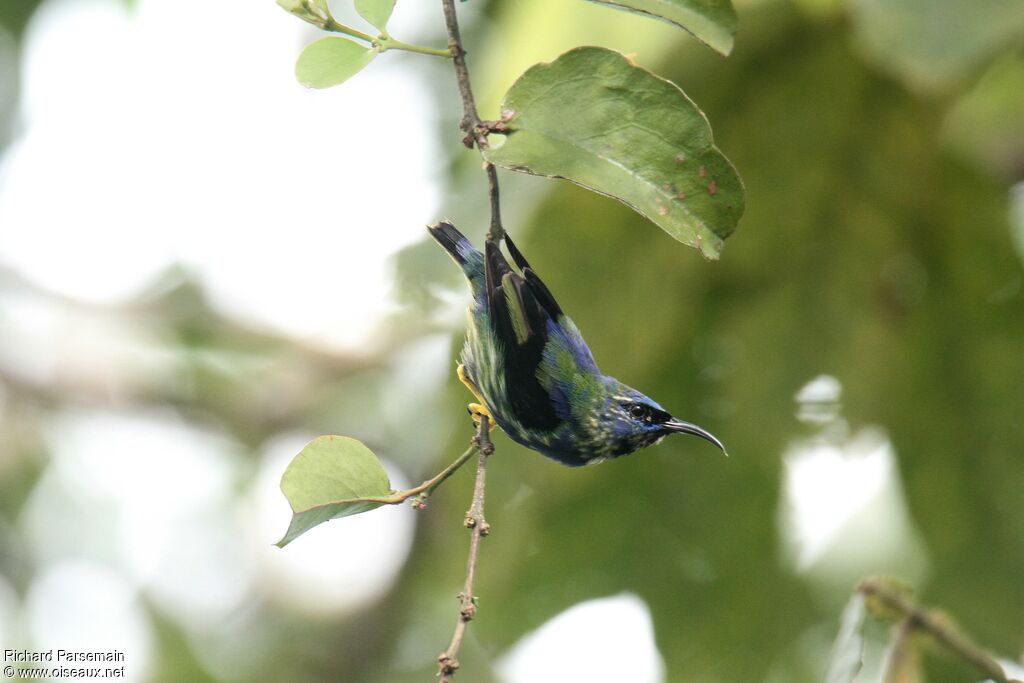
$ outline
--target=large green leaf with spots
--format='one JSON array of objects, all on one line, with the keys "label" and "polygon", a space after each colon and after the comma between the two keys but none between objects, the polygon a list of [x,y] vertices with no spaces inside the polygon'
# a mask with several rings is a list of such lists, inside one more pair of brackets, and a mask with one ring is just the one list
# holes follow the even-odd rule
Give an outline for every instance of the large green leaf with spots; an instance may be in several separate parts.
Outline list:
[{"label": "large green leaf with spots", "polygon": [[510,88],[501,105],[507,133],[505,141],[484,152],[489,161],[506,168],[543,176],[560,177],[623,202],[680,241],[700,250],[707,258],[718,258],[725,239],[734,231],[744,209],[744,189],[736,170],[714,143],[711,128],[704,114],[675,84],[657,76],[612,50],[585,46],[568,52],[550,63],[533,66]]}]

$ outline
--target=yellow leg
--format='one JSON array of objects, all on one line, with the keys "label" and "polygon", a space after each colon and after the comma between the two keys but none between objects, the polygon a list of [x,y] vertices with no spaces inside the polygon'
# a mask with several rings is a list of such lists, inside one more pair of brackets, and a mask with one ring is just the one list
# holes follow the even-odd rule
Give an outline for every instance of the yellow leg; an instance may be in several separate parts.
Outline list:
[{"label": "yellow leg", "polygon": [[476,397],[479,402],[470,403],[467,407],[470,414],[475,424],[479,425],[480,419],[484,416],[488,417],[489,425],[489,429],[493,430],[497,425],[477,387],[469,377],[465,370],[464,365],[459,364],[457,368],[457,375],[459,379],[471,392]]}]

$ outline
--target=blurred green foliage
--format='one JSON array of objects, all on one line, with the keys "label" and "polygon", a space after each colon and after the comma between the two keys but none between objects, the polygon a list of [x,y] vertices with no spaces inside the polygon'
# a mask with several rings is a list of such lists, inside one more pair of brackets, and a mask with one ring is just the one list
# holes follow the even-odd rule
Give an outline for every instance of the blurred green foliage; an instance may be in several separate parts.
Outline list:
[{"label": "blurred green foliage", "polygon": [[[1020,259],[1010,239],[1008,182],[977,172],[940,136],[950,101],[918,96],[859,52],[845,22],[830,14],[804,13],[782,3],[765,3],[741,13],[742,27],[734,54],[724,61],[685,45],[653,69],[681,85],[708,115],[720,147],[732,158],[748,186],[748,211],[719,263],[707,264],[666,242],[654,227],[604,199],[563,184],[536,207],[529,225],[508,228],[529,238],[524,249],[586,336],[603,368],[659,397],[671,410],[724,435],[734,459],[722,463],[681,440],[598,468],[567,472],[500,439],[491,467],[491,535],[482,560],[479,588],[485,599],[475,630],[485,653],[500,651],[553,615],[582,599],[631,589],[645,598],[654,612],[657,638],[673,681],[820,680],[824,669],[797,645],[818,626],[833,634],[844,594],[821,595],[780,564],[777,531],[781,452],[799,432],[790,398],[801,385],[823,371],[835,375],[844,385],[847,418],[853,425],[880,424],[893,439],[913,518],[923,534],[932,575],[921,589],[928,602],[948,608],[982,642],[1011,657],[1024,648],[1024,467],[1024,428],[1017,412],[1024,403],[1024,327]],[[445,584],[457,585],[458,565],[443,577],[423,575],[413,591],[430,603]],[[971,674],[939,654],[930,661],[932,681],[961,681]],[[442,528],[425,551],[424,563],[441,571],[450,542]],[[1020,92],[999,88],[991,97],[1019,106]],[[465,502],[454,496],[447,511],[455,515]]]},{"label": "blurred green foliage", "polygon": [[[709,117],[718,144],[739,168],[747,188],[747,212],[719,262],[707,263],[623,206],[565,183],[508,179],[509,229],[585,334],[602,368],[658,397],[668,409],[721,435],[733,457],[725,460],[683,439],[595,468],[565,469],[498,436],[490,468],[487,515],[494,530],[481,551],[479,616],[463,651],[463,681],[488,682],[488,661],[552,616],[583,599],[632,590],[649,604],[670,682],[819,681],[848,588],[825,587],[792,571],[783,560],[778,524],[783,451],[802,432],[793,414],[793,392],[822,372],[842,381],[845,416],[853,427],[879,424],[892,438],[911,516],[923,539],[930,573],[917,589],[923,601],[947,609],[977,641],[1012,659],[1024,651],[1024,381],[1022,260],[1011,239],[1009,188],[1022,179],[1019,3],[762,2],[739,4],[740,30],[732,57],[721,59],[668,26],[633,36],[621,14],[582,3],[490,2],[486,14],[496,23],[466,27],[479,92],[506,85],[519,72],[487,52],[548,50],[567,38],[584,43],[586,25],[640,51],[644,65],[680,84]],[[333,358],[244,330],[216,316],[189,286],[164,291],[131,315],[148,316],[182,354],[189,387],[131,400],[169,402],[195,421],[221,424],[253,450],[279,430],[300,427],[358,435],[419,474],[438,469],[461,451],[472,430],[468,418],[452,427],[468,398],[453,377],[447,391],[394,422],[382,410],[395,381],[379,367],[409,340],[428,332],[438,282],[462,287],[445,255],[430,245],[412,248],[398,259],[408,322],[370,361]],[[461,472],[435,494],[420,521],[410,559],[391,593],[377,604],[330,621],[285,616],[264,604],[277,658],[255,680],[429,681],[455,618],[467,542],[461,526],[472,477]],[[45,447],[26,425],[54,407],[81,399],[0,378],[11,404],[1,443],[20,458],[5,466],[0,514],[12,523]],[[451,195],[441,211],[478,239],[486,222],[477,158],[453,164]],[[177,624],[159,618],[161,680],[205,680]],[[973,681],[971,672],[941,653],[926,655],[929,682]],[[22,587],[28,573],[4,524],[0,569]],[[17,35],[33,3],[5,3],[0,20]],[[532,12],[581,12],[581,24],[521,23]],[[458,148],[459,132],[451,124],[440,131],[448,148]],[[455,92],[443,84],[444,105],[454,119]],[[497,39],[527,31],[533,46]]]},{"label": "blurred green foliage", "polygon": [[847,5],[854,25],[856,38],[864,48],[867,55],[884,70],[900,75],[916,88],[932,90],[945,88],[963,80],[1001,48],[1019,42],[1024,29],[1024,5],[1014,0],[847,0]]}]

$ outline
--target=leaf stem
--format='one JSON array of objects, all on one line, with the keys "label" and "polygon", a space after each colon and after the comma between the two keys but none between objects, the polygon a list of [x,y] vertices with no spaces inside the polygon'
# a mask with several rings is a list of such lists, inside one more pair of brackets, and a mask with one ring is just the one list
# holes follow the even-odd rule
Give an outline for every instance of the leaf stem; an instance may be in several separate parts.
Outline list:
[{"label": "leaf stem", "polygon": [[434,56],[445,58],[451,58],[450,50],[438,48],[432,48],[408,43],[383,35],[375,41],[380,47],[381,52],[393,49]]},{"label": "leaf stem", "polygon": [[474,443],[479,455],[472,502],[464,521],[465,526],[470,529],[470,544],[465,582],[462,590],[458,596],[460,603],[460,611],[449,647],[438,656],[440,683],[450,683],[459,667],[458,655],[468,624],[476,615],[477,605],[474,589],[481,539],[489,534],[490,528],[484,517],[485,480],[487,459],[493,453],[494,447],[490,440],[488,419],[484,417],[480,422]]},{"label": "leaf stem", "polygon": [[420,486],[401,492],[404,496],[402,501],[411,496],[417,496],[417,500],[413,503],[415,507],[421,508],[425,506],[425,499],[431,495],[435,489],[463,465],[474,453],[478,452],[478,446],[474,443],[462,454],[446,468],[441,472],[432,478],[422,483]]},{"label": "leaf stem", "polygon": [[921,608],[908,598],[896,587],[884,579],[869,579],[862,582],[857,590],[866,596],[876,598],[887,608],[899,613],[906,621],[903,628],[910,628],[927,633],[946,648],[998,683],[1021,683],[1015,679],[1010,679],[998,663],[969,638],[957,629],[948,618],[934,611]]},{"label": "leaf stem", "polygon": [[389,496],[375,499],[356,499],[368,502],[381,502],[385,504],[400,504],[414,496],[418,498],[413,502],[413,506],[421,509],[426,507],[425,500],[432,494],[435,489],[463,465],[475,453],[479,451],[479,447],[475,441],[471,446],[446,468],[436,475],[417,486],[410,489],[395,491]]},{"label": "leaf stem", "polygon": [[334,18],[329,16],[325,20],[323,26],[324,30],[340,33],[354,37],[374,45],[378,44],[377,39],[370,35],[348,26],[337,22]]},{"label": "leaf stem", "polygon": [[[460,129],[466,133],[462,143],[468,147],[476,146],[480,150],[488,147],[487,136],[490,128],[480,119],[472,90],[469,72],[465,59],[465,51],[462,46],[459,25],[454,0],[442,0],[448,36],[449,49],[463,106],[463,116],[460,122]],[[500,213],[499,187],[496,168],[490,162],[484,161],[484,167],[488,177],[488,188],[491,212],[491,219],[488,239],[500,241],[504,234]]]},{"label": "leaf stem", "polygon": [[409,43],[393,38],[385,32],[375,37],[351,27],[338,22],[332,17],[328,17],[322,22],[324,30],[340,33],[365,41],[382,52],[389,50],[398,50],[447,58],[451,57],[450,51],[446,49],[425,47]]}]

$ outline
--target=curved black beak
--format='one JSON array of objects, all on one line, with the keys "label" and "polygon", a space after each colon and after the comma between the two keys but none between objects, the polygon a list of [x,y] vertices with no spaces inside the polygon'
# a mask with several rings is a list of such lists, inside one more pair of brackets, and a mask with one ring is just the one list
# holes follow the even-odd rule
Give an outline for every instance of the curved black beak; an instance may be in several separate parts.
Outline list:
[{"label": "curved black beak", "polygon": [[723,444],[719,439],[709,432],[694,424],[680,420],[676,418],[672,418],[664,423],[663,427],[669,431],[694,435],[702,438],[710,442],[716,446],[727,456],[729,456]]}]

